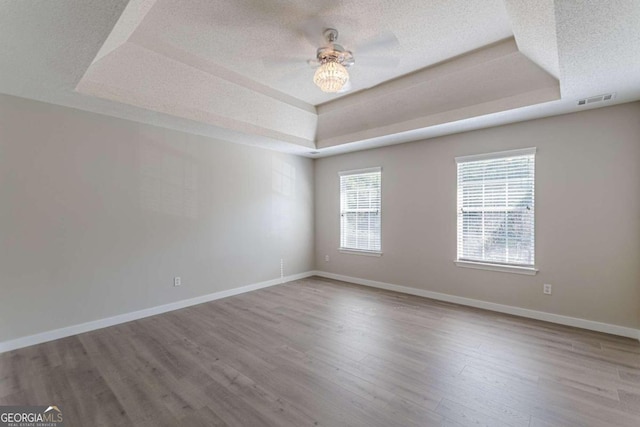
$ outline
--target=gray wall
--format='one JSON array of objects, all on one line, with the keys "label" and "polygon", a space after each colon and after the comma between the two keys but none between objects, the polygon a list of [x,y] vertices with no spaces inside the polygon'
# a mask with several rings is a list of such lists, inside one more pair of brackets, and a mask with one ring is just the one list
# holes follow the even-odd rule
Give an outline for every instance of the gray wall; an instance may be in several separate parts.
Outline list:
[{"label": "gray wall", "polygon": [[[229,143],[66,108],[0,95],[0,341],[6,340],[280,277],[280,259],[285,258],[285,275],[313,270],[313,164],[312,160]],[[173,276],[182,276],[182,287],[173,288]]]},{"label": "gray wall", "polygon": [[[315,269],[631,327],[640,325],[640,102],[322,159],[314,164],[311,160],[229,143],[0,94],[0,341],[85,322],[279,277],[280,258],[285,258],[285,276]],[[454,265],[456,232],[455,156],[537,146],[537,277],[459,268]],[[339,253],[338,171],[379,165],[383,167],[383,257],[377,258]],[[554,284],[552,297],[542,295],[542,283]],[[173,276],[182,276],[182,288],[172,287]]]},{"label": "gray wall", "polygon": [[[315,196],[316,204],[316,269],[324,271],[520,307],[631,327],[640,327],[640,103],[633,103],[449,136],[423,141],[321,159],[316,162]],[[456,156],[489,152],[538,146],[536,158],[536,263],[540,270],[536,277],[455,267],[453,261],[456,255]],[[339,171],[382,165],[382,258],[339,253]],[[543,282],[554,286],[552,296],[542,295]],[[330,255],[330,262],[325,262],[324,255]]]}]

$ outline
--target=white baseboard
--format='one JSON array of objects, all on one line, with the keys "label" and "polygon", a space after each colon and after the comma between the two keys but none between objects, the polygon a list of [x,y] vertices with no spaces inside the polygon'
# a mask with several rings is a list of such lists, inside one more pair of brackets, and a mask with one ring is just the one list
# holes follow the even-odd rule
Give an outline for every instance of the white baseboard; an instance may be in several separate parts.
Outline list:
[{"label": "white baseboard", "polygon": [[493,311],[564,325],[636,339],[640,341],[640,330],[632,328],[550,313],[467,298],[415,288],[337,274],[321,271],[315,271],[314,274],[318,276],[376,288],[394,291],[462,305],[485,309]]},{"label": "white baseboard", "polygon": [[484,309],[565,325],[632,338],[640,340],[640,330],[626,327],[544,312],[483,301],[381,282],[320,271],[310,271],[205,295],[150,308],[53,330],[5,341],[0,343],[0,353],[91,331],[187,307],[248,292],[316,275],[322,277],[383,289]]},{"label": "white baseboard", "polygon": [[70,326],[35,334],[6,341],[0,343],[0,353],[62,338],[111,326],[151,316],[191,306],[252,291],[291,281],[297,280],[312,276],[316,272],[306,272],[257,283],[174,302],[141,310]]}]

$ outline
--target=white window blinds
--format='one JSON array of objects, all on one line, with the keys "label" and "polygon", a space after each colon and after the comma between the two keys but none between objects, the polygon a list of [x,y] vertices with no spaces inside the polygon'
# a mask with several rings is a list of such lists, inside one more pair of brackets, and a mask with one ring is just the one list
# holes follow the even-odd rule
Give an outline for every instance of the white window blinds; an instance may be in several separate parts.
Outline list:
[{"label": "white window blinds", "polygon": [[381,220],[381,168],[371,168],[362,170],[344,172],[340,172],[340,234],[341,238],[340,245],[342,249],[380,252],[381,248],[380,230]]},{"label": "white window blinds", "polygon": [[457,260],[526,266],[534,266],[534,192],[535,148],[491,154],[456,158],[457,166],[457,236]]}]

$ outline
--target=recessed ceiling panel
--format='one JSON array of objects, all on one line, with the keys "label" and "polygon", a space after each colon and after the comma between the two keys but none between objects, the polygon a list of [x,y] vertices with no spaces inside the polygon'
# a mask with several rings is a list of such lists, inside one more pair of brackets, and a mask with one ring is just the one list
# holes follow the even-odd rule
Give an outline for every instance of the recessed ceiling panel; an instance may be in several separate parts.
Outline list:
[{"label": "recessed ceiling panel", "polygon": [[133,43],[125,43],[98,61],[93,63],[76,88],[79,92],[136,106],[249,134],[255,134],[313,148],[317,117],[314,111],[310,111],[263,94],[205,71],[167,57]]},{"label": "recessed ceiling panel", "polygon": [[[226,1],[192,0],[186,2],[171,0],[157,0],[135,32],[135,38],[150,48],[154,42],[171,44],[176,48],[213,62],[256,81],[313,105],[319,104],[341,96],[322,93],[312,82],[313,70],[304,61],[315,57],[315,51],[323,42],[321,34],[325,26],[333,26],[339,30],[339,43],[354,52],[356,63],[350,70],[353,91],[370,87],[385,81],[508,37],[512,34],[503,0],[377,0],[328,1],[300,0],[281,1],[247,0]],[[400,42],[396,48],[365,52],[373,56],[380,65],[358,63],[359,47],[383,33],[393,33]],[[312,44],[305,33],[318,34]],[[385,61],[386,56],[399,60],[396,66],[393,61]],[[274,58],[282,58],[282,64],[278,65]]]},{"label": "recessed ceiling panel", "polygon": [[[640,9],[637,0],[584,1],[564,0],[378,0],[233,0],[58,0],[52,1],[0,0],[0,93],[28,98],[235,142],[305,154],[315,145],[320,156],[460,132],[640,99]],[[350,70],[353,91],[339,95],[325,95],[312,84],[313,70],[305,63],[322,43],[321,30],[334,25],[340,33],[338,42],[355,53],[356,63]],[[501,71],[510,67],[498,67],[487,83],[473,52],[513,35],[519,48],[512,70],[500,85]],[[364,61],[367,42],[380,34],[395,34],[399,45],[369,51],[369,64]],[[466,66],[434,80],[430,67],[442,61],[460,63],[461,58]],[[576,100],[606,93],[617,93],[613,101],[579,106]],[[525,78],[540,73],[526,58],[560,79],[562,99],[557,100],[557,83],[547,75],[542,80]]]},{"label": "recessed ceiling panel", "polygon": [[383,84],[364,92],[330,102],[318,107],[319,120],[318,124],[317,143],[320,148],[442,124],[549,101],[560,99],[560,88],[557,80],[518,51],[514,38],[510,39]]}]

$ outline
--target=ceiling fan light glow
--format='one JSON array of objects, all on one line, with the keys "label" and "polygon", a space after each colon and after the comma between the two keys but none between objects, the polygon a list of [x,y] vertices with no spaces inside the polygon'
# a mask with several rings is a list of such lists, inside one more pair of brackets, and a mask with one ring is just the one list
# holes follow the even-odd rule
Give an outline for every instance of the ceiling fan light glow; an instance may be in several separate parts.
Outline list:
[{"label": "ceiling fan light glow", "polygon": [[321,64],[316,71],[313,79],[314,83],[324,92],[331,93],[335,93],[341,90],[348,81],[349,79],[349,75],[345,67],[340,63],[333,61],[329,61]]}]

